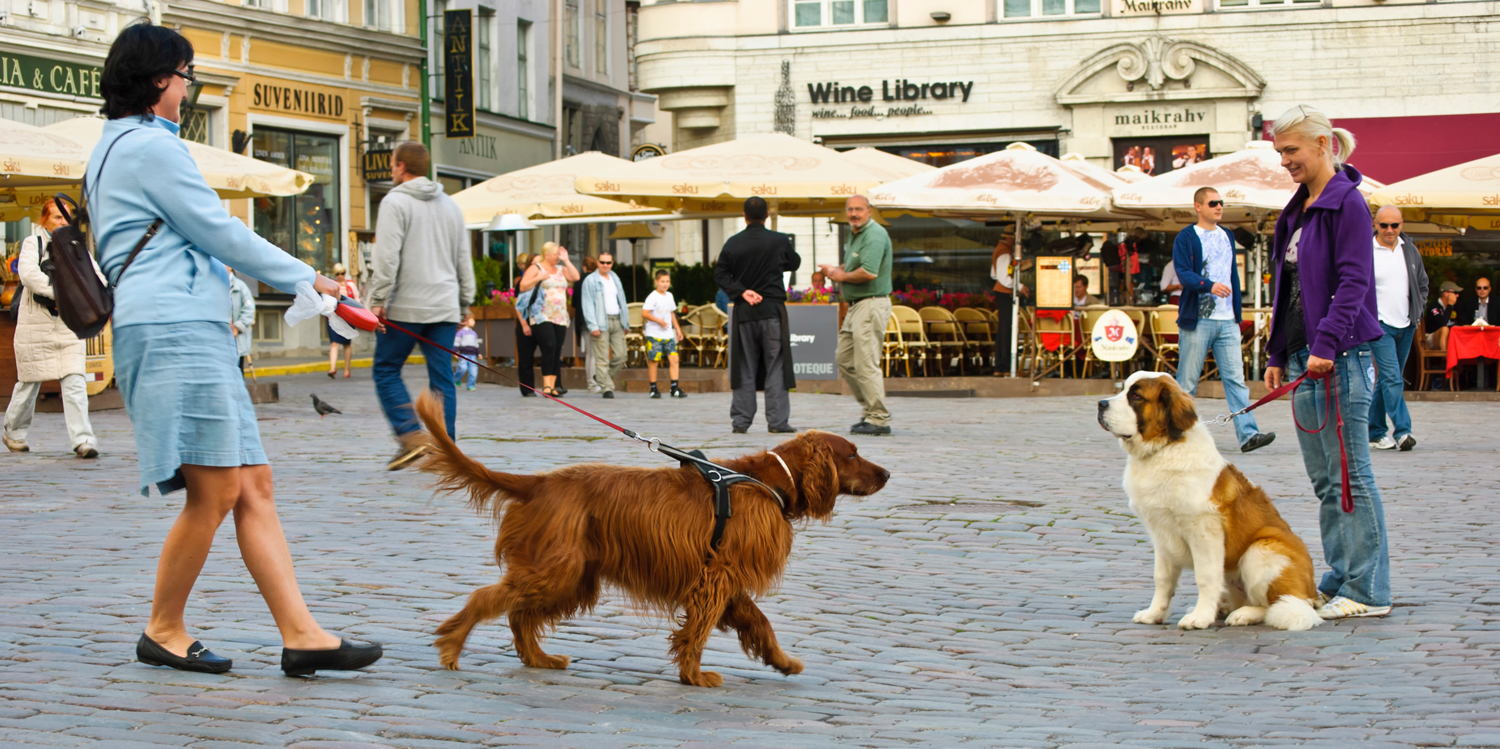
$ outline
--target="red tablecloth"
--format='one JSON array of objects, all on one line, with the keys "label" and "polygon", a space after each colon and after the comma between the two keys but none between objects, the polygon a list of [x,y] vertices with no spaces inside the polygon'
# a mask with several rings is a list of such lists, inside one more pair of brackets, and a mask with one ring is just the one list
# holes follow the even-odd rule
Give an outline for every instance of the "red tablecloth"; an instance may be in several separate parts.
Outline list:
[{"label": "red tablecloth", "polygon": [[[1062,344],[1064,336],[1061,332],[1042,332],[1039,336],[1042,346],[1049,351],[1056,351]],[[1068,318],[1072,312],[1066,310],[1037,310],[1036,315],[1038,319],[1044,318],[1056,321],[1061,321]],[[1078,334],[1079,325],[1075,320],[1075,336]]]},{"label": "red tablecloth", "polygon": [[1447,369],[1449,373],[1462,361],[1481,357],[1500,360],[1500,326],[1455,326],[1450,328],[1447,353]]}]

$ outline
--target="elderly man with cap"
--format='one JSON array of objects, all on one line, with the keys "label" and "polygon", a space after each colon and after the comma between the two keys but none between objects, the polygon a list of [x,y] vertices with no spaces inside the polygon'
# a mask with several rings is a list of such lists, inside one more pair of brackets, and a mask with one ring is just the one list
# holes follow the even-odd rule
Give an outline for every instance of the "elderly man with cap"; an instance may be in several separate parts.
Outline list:
[{"label": "elderly man with cap", "polygon": [[[1403,398],[1404,372],[1421,306],[1427,298],[1429,281],[1417,245],[1402,231],[1403,219],[1399,208],[1387,205],[1379,209],[1376,215],[1376,237],[1373,250],[1378,322],[1383,336],[1372,343],[1372,352],[1379,379],[1371,399],[1369,422],[1369,444],[1374,449],[1410,451],[1415,445],[1410,415]],[[1387,415],[1394,430],[1394,437],[1387,430]]]}]

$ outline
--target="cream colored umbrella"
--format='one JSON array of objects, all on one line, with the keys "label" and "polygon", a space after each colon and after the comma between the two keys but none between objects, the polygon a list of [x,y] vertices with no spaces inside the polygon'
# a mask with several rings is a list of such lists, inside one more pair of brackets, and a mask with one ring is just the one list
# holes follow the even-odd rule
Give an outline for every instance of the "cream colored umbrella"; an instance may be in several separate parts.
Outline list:
[{"label": "cream colored umbrella", "polygon": [[[1223,224],[1266,226],[1266,219],[1283,209],[1296,192],[1297,185],[1281,165],[1281,158],[1270,141],[1251,141],[1245,149],[1200,162],[1114,190],[1113,203],[1119,209],[1147,213],[1173,226],[1185,226],[1196,222],[1193,195],[1201,187],[1214,187],[1225,201]],[[1379,182],[1365,178],[1359,188],[1367,195],[1381,186]]]},{"label": "cream colored umbrella", "polygon": [[66,191],[81,180],[86,166],[88,151],[84,145],[74,140],[41,128],[10,120],[0,119],[0,220],[11,221],[22,218],[58,191]]},{"label": "cream colored umbrella", "polygon": [[579,174],[630,166],[632,162],[602,153],[592,151],[497,176],[453,195],[463,212],[465,221],[471,228],[486,228],[497,215],[514,214],[527,219],[566,219],[611,216],[621,216],[623,220],[640,220],[626,217],[659,213],[657,209],[636,207],[617,201],[580,194],[573,188]]},{"label": "cream colored umbrella", "polygon": [[1500,230],[1500,153],[1397,182],[1375,191],[1369,198],[1373,206],[1398,205],[1408,220],[1422,220],[1462,229]]},{"label": "cream colored umbrella", "polygon": [[756,195],[767,200],[777,215],[814,215],[840,212],[847,197],[868,191],[892,179],[891,172],[864,165],[835,151],[782,133],[756,135],[578,175],[577,192],[623,201],[635,206],[699,215],[737,215],[745,199]]},{"label": "cream colored umbrella", "polygon": [[872,204],[883,210],[898,208],[930,212],[942,216],[962,216],[967,217],[1030,214],[1041,217],[1107,219],[1129,219],[1136,215],[1114,211],[1109,204],[1110,191],[1122,184],[1118,178],[1103,176],[1039,152],[1027,143],[1013,143],[1005,149],[881,186],[868,194]]},{"label": "cream colored umbrella", "polygon": [[[224,199],[249,198],[271,196],[289,196],[303,193],[315,182],[313,175],[191,141],[184,142],[208,184]],[[101,138],[106,119],[96,116],[80,116],[48,126],[43,130],[78,141],[91,151]]]},{"label": "cream colored umbrella", "polygon": [[[1116,188],[1125,186],[1139,180],[1117,171],[1111,171],[1088,161],[1085,157],[1077,153],[1069,153],[1062,156],[1059,160],[1066,168],[1082,177],[1087,177],[1093,180]],[[1145,174],[1140,174],[1140,179],[1145,179]]]}]

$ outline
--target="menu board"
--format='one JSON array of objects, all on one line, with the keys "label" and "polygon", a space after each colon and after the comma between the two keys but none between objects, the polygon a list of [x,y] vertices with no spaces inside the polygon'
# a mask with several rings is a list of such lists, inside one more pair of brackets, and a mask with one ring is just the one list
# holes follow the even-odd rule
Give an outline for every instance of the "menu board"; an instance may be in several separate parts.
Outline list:
[{"label": "menu board", "polygon": [[1071,309],[1073,305],[1072,286],[1073,275],[1076,271],[1074,256],[1039,256],[1035,257],[1036,279],[1036,304],[1038,309]]}]

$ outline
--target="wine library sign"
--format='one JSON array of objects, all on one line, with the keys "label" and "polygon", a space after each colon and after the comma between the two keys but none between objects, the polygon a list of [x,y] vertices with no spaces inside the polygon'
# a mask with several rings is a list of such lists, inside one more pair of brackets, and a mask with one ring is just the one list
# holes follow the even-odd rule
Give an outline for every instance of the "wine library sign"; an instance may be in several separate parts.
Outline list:
[{"label": "wine library sign", "polygon": [[[837,119],[876,118],[935,114],[925,103],[953,100],[968,102],[973,89],[974,81],[953,81],[919,82],[903,78],[882,80],[880,84],[880,101],[876,102],[876,90],[870,85],[843,85],[838,81],[806,84],[812,104],[824,106],[813,110],[812,117],[816,119]],[[848,108],[834,108],[826,106],[832,104],[849,104]]]}]

